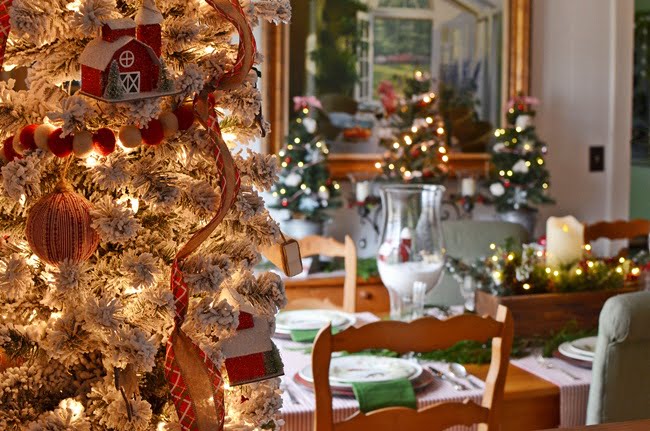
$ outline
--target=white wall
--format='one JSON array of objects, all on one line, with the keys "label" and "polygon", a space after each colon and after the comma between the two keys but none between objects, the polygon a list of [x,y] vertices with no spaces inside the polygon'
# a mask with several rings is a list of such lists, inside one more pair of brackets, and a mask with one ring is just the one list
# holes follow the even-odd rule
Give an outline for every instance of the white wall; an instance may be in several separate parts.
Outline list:
[{"label": "white wall", "polygon": [[[573,214],[580,220],[589,222],[606,219],[627,218],[629,207],[630,146],[633,48],[634,0],[534,0],[532,24],[532,95],[539,97],[543,104],[538,108],[537,123],[539,135],[549,145],[548,164],[551,174],[551,194],[557,201],[557,205],[543,209],[541,223],[549,215]],[[588,172],[588,156],[589,146],[605,146],[605,172],[593,173]]]}]

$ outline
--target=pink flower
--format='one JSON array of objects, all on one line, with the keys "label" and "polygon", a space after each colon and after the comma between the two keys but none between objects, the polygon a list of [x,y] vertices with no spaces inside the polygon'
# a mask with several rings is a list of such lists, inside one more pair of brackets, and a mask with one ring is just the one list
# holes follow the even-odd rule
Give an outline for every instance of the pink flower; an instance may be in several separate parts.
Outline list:
[{"label": "pink flower", "polygon": [[294,106],[294,111],[298,111],[302,109],[311,107],[315,108],[322,109],[322,105],[320,101],[314,96],[296,96],[293,98]]}]

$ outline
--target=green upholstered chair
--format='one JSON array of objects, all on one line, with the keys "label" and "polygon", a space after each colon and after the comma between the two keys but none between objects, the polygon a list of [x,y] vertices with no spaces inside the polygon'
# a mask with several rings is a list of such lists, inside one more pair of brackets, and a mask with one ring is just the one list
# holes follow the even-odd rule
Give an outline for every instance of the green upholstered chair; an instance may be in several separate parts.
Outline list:
[{"label": "green upholstered chair", "polygon": [[[490,251],[489,246],[493,243],[501,245],[506,239],[510,238],[517,243],[524,243],[528,238],[527,232],[521,225],[508,222],[496,221],[483,221],[461,220],[459,221],[444,221],[442,225],[446,251],[450,256],[463,259],[470,262],[481,257],[489,255]],[[456,280],[445,271],[441,283],[427,297],[427,304],[444,305],[456,305],[464,302],[459,290],[459,286]]]},{"label": "green upholstered chair", "polygon": [[645,419],[650,419],[650,292],[637,292],[612,297],[605,304],[600,314],[598,339],[595,355],[587,412],[587,424],[593,424]]}]

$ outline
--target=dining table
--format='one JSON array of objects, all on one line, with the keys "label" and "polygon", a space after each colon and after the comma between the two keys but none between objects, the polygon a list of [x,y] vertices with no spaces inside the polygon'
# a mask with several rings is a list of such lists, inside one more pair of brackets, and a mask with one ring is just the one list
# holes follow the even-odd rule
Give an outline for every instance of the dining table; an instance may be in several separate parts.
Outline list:
[{"label": "dining table", "polygon": [[[508,368],[504,392],[502,431],[528,431],[571,426],[584,424],[588,389],[591,377],[591,370],[581,369],[558,360],[555,369],[547,368],[531,357],[511,360]],[[298,371],[311,365],[310,346],[285,339],[274,339],[285,363],[285,375],[282,379],[283,401],[282,415],[285,422],[284,431],[305,431],[313,429],[313,418],[315,407],[313,392],[299,383],[295,378]],[[422,407],[438,402],[472,400],[480,404],[482,389],[474,389],[464,392],[456,392],[448,382],[436,382],[430,388],[418,393],[418,406]],[[335,420],[339,420],[358,410],[358,404],[353,397],[334,397],[333,402]],[[465,364],[468,372],[484,381],[488,372],[489,365]],[[369,323],[379,319],[376,315],[367,312],[356,314],[359,323]],[[577,381],[569,378],[561,372],[565,367],[578,377]],[[467,430],[464,426],[458,430]]]},{"label": "dining table", "polygon": [[[610,423],[586,426],[582,426],[569,428],[561,428],[564,431],[646,431],[650,430],[650,420],[640,420],[636,421],[628,421],[624,422]],[[554,428],[552,429],[542,430],[547,431],[560,430],[560,428]]]}]

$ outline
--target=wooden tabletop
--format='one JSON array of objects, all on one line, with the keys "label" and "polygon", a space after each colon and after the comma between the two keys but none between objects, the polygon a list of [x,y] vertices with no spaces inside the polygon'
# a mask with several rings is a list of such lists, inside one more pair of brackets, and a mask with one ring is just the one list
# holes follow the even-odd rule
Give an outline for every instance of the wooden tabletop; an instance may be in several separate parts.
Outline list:
[{"label": "wooden tabletop", "polygon": [[[590,426],[585,426],[573,428],[563,428],[562,431],[645,431],[650,430],[650,420],[643,420],[639,421],[635,421],[614,423],[603,424]],[[560,428],[554,428],[546,430],[547,431],[557,430]]]},{"label": "wooden tabletop", "polygon": [[[500,431],[530,431],[559,426],[560,412],[560,395],[559,388],[553,384],[511,364],[509,364],[505,386],[503,419],[503,426]],[[482,379],[486,377],[488,370],[488,365],[465,365],[469,372]]]}]

